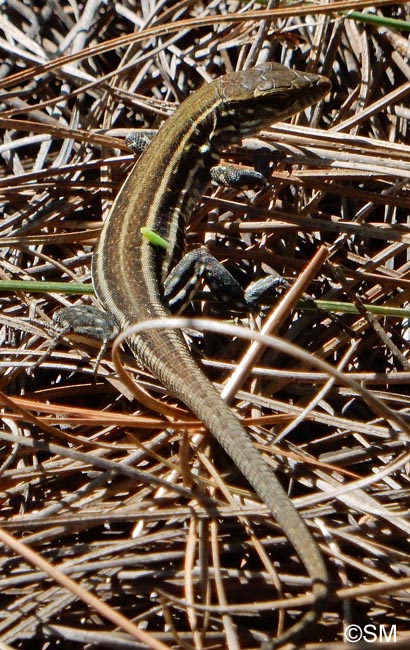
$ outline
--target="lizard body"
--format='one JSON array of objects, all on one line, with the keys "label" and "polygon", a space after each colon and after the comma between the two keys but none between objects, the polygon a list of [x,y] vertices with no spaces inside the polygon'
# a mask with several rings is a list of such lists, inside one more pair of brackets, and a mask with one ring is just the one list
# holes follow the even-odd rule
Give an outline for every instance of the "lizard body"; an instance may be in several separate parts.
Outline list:
[{"label": "lizard body", "polygon": [[[186,223],[210,180],[210,168],[219,161],[221,150],[275,122],[284,119],[317,101],[329,90],[330,82],[324,77],[293,71],[274,63],[266,63],[243,72],[236,72],[222,77],[194,92],[163,125],[150,145],[133,168],[117,196],[98,243],[93,260],[93,281],[99,302],[123,329],[141,320],[166,317],[168,312],[163,296],[163,285],[170,271],[183,254]],[[193,359],[180,332],[173,330],[151,330],[126,339],[135,358],[156,377],[198,417],[225,450],[268,508],[296,550],[313,582],[314,605],[297,623],[276,640],[276,645],[294,637],[319,617],[327,591],[327,573],[319,550],[303,519],[293,506],[274,473],[254,446],[243,426]],[[165,238],[168,243],[166,248],[154,245],[141,234],[141,226]]]}]

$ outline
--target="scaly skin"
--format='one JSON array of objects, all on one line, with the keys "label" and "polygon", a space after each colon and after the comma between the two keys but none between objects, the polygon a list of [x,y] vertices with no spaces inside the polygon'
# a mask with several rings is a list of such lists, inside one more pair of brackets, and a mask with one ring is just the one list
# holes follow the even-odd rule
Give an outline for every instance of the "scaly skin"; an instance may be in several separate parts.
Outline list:
[{"label": "scaly skin", "polygon": [[[246,71],[226,75],[201,88],[191,95],[164,124],[146,151],[133,168],[118,195],[102,232],[93,260],[93,277],[96,293],[103,307],[124,329],[141,320],[166,317],[168,312],[162,298],[163,281],[183,253],[186,222],[210,179],[210,168],[218,162],[222,148],[239,142],[242,138],[289,116],[318,101],[330,89],[330,82],[324,77],[293,71],[274,63],[267,63]],[[150,331],[129,337],[128,343],[135,357],[196,415],[222,446],[268,508],[296,550],[313,582],[314,605],[297,623],[272,643],[277,646],[301,633],[319,617],[327,594],[327,572],[319,550],[303,519],[295,509],[272,470],[254,446],[242,425],[191,357],[180,332],[170,330]],[[139,231],[142,226],[156,232],[170,243],[166,250],[150,243]]]}]

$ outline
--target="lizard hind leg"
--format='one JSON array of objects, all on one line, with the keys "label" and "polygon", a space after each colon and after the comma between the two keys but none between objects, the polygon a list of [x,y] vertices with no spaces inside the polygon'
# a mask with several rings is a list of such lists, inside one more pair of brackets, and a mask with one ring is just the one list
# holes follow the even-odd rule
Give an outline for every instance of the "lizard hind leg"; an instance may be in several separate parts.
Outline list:
[{"label": "lizard hind leg", "polygon": [[31,368],[31,372],[40,365],[48,358],[59,343],[66,335],[74,334],[85,337],[101,341],[101,347],[98,354],[94,368],[95,375],[102,358],[109,344],[117,335],[119,331],[118,325],[112,316],[100,309],[90,305],[71,305],[57,310],[53,315],[52,323],[49,329],[52,339],[49,345],[43,354]]},{"label": "lizard hind leg", "polygon": [[172,313],[180,313],[192,299],[198,289],[202,278],[216,299],[231,310],[239,312],[245,312],[254,311],[265,294],[288,283],[278,274],[271,274],[251,283],[245,291],[241,285],[234,277],[204,246],[186,254],[170,273],[164,282],[164,299]]}]

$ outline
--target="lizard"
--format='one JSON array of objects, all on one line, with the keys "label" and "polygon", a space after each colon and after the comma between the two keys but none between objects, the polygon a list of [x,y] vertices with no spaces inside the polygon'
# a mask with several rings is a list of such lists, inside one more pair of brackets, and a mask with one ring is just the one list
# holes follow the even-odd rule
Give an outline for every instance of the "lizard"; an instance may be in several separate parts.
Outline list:
[{"label": "lizard", "polygon": [[[331,89],[327,77],[293,70],[269,61],[244,71],[230,73],[204,85],[189,96],[165,122],[130,172],[116,198],[103,228],[93,256],[92,279],[98,300],[116,329],[123,330],[142,320],[169,316],[168,298],[179,291],[178,280],[182,272],[186,225],[194,208],[210,180],[210,169],[219,162],[222,150],[274,123],[297,113],[321,99]],[[167,390],[182,401],[201,421],[227,453],[271,513],[295,549],[312,581],[313,605],[301,618],[272,642],[273,648],[294,638],[319,618],[328,592],[327,570],[317,545],[302,517],[296,510],[275,474],[252,443],[243,425],[193,359],[180,330],[150,330],[127,338],[127,343],[137,361],[154,375]],[[194,289],[201,274],[207,273],[209,259],[203,250],[193,262],[190,292]],[[158,246],[143,235],[144,229],[156,234],[168,243],[165,247]],[[222,291],[222,300],[230,301],[226,286]]]}]

